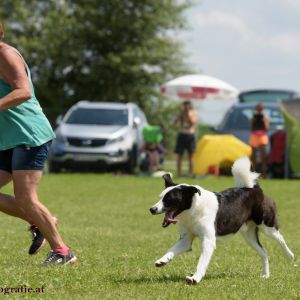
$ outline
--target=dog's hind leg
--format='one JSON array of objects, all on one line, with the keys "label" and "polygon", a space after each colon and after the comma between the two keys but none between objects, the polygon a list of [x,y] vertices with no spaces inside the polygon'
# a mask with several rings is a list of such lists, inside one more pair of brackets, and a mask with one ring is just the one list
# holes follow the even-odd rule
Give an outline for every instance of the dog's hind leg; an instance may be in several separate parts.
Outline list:
[{"label": "dog's hind leg", "polygon": [[157,267],[161,267],[165,265],[171,260],[178,255],[184,252],[191,250],[191,249],[193,238],[194,237],[187,233],[182,233],[180,236],[180,238],[175,245],[168,250],[166,254],[155,262],[155,266]]},{"label": "dog's hind leg", "polygon": [[283,237],[278,230],[274,227],[268,227],[264,225],[263,227],[264,231],[265,234],[273,238],[277,241],[278,241],[280,245],[287,257],[291,260],[295,259],[294,258],[294,254],[293,253],[288,247]]},{"label": "dog's hind leg", "polygon": [[257,251],[257,252],[260,256],[262,260],[263,270],[262,274],[263,278],[267,278],[270,276],[269,265],[268,254],[261,244],[259,240],[258,234],[258,230],[259,230],[255,223],[249,222],[247,225],[243,226],[240,232],[246,241],[253,249]]}]

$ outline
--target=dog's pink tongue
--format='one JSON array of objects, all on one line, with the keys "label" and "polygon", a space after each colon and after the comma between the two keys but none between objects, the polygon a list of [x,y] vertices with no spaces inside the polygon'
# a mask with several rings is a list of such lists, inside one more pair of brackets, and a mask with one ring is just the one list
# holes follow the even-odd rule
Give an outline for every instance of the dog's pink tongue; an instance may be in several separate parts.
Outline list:
[{"label": "dog's pink tongue", "polygon": [[178,221],[177,220],[173,218],[173,211],[169,211],[171,212],[167,212],[165,215],[163,223],[163,227],[167,227],[170,224],[176,224]]},{"label": "dog's pink tongue", "polygon": [[176,224],[177,222],[177,220],[173,218],[173,213],[175,212],[171,211],[166,213],[166,218],[169,223]]}]

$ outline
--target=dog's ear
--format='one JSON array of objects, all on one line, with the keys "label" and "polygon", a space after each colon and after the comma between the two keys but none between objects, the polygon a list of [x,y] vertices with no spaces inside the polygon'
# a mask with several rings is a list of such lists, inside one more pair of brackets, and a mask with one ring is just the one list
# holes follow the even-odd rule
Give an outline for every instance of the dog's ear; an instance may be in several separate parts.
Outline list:
[{"label": "dog's ear", "polygon": [[199,190],[196,186],[190,185],[186,185],[188,186],[183,185],[182,188],[185,191],[191,194],[192,195],[193,195],[197,193],[200,195],[201,195],[201,193],[200,188]]},{"label": "dog's ear", "polygon": [[165,182],[165,186],[166,188],[168,187],[177,185],[178,184],[174,183],[170,174],[171,173],[167,173],[163,175],[162,178],[163,178]]}]

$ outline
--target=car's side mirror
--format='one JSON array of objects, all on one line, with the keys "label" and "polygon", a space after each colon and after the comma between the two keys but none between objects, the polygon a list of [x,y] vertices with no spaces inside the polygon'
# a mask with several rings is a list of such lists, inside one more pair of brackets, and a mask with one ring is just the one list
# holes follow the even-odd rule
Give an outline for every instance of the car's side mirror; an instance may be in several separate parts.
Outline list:
[{"label": "car's side mirror", "polygon": [[133,127],[135,127],[135,128],[139,126],[141,123],[141,121],[139,117],[134,117],[133,123]]},{"label": "car's side mirror", "polygon": [[56,124],[58,127],[61,123],[63,118],[63,115],[59,114],[61,115],[58,115],[57,119],[56,117]]}]

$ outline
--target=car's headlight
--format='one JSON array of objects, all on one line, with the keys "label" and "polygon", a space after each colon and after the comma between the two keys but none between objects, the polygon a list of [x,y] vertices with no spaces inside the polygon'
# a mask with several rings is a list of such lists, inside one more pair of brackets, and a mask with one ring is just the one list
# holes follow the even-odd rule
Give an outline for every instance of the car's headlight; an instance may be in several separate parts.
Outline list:
[{"label": "car's headlight", "polygon": [[111,139],[110,138],[107,142],[108,146],[110,144],[118,143],[124,141],[124,137],[123,136],[119,136],[119,137]]}]

